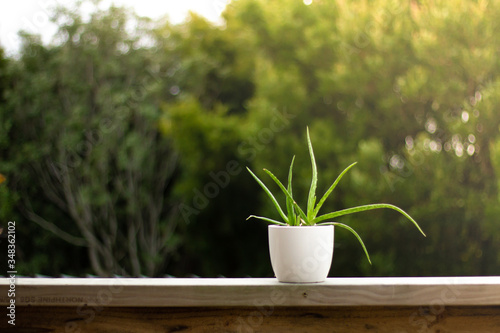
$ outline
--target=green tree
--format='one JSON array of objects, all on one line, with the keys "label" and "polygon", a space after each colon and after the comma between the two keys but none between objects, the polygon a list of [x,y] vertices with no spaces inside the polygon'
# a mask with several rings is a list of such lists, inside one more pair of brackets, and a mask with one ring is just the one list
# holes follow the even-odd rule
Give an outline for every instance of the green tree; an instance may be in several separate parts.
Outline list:
[{"label": "green tree", "polygon": [[[270,121],[272,108],[285,107],[296,116],[289,127],[253,161],[256,170],[271,165],[285,174],[290,157],[303,142],[304,128],[309,125],[320,165],[320,183],[328,184],[341,169],[356,159],[360,162],[326,209],[334,209],[376,200],[395,203],[405,208],[428,230],[428,239],[424,240],[404,228],[389,211],[345,219],[364,233],[369,248],[373,248],[375,265],[369,267],[362,262],[362,253],[355,248],[355,240],[345,239],[339,234],[336,238],[341,252],[334,260],[333,273],[341,275],[365,274],[385,275],[495,274],[497,265],[486,252],[497,252],[491,233],[493,222],[488,214],[498,192],[489,153],[492,138],[497,136],[499,118],[494,113],[495,98],[493,94],[498,71],[494,48],[499,14],[498,5],[473,2],[417,2],[403,3],[388,1],[313,2],[309,7],[299,2],[283,0],[270,5],[263,1],[237,1],[226,14],[228,28],[243,26],[254,33],[256,61],[256,92],[250,103],[248,117],[262,126]],[[308,179],[307,156],[297,155],[297,177]],[[309,184],[302,184],[303,192]]]},{"label": "green tree", "polygon": [[[31,221],[73,245],[86,248],[91,270],[100,277],[114,274],[138,276],[142,274],[153,276],[162,273],[178,243],[175,229],[178,219],[171,191],[176,164],[176,155],[167,139],[160,135],[158,128],[160,97],[163,92],[163,78],[155,70],[153,49],[142,46],[146,37],[140,27],[150,24],[122,9],[112,7],[108,11],[94,10],[88,22],[84,22],[79,13],[64,9],[58,11],[54,19],[61,25],[58,34],[60,45],[43,47],[32,36],[26,36],[17,74],[13,79],[10,104],[6,111],[14,123],[12,133],[20,133],[11,142],[13,146],[9,160],[16,165],[12,172],[17,180],[16,192],[21,196],[20,211]],[[135,31],[127,32],[126,25],[133,21],[138,27]]]},{"label": "green tree", "polygon": [[[257,204],[254,185],[246,181],[246,175],[243,171],[246,163],[238,153],[238,147],[246,138],[246,125],[247,101],[254,94],[253,73],[253,58],[250,45],[243,38],[238,38],[239,32],[214,26],[201,17],[192,14],[188,22],[175,26],[168,24],[156,30],[157,45],[163,57],[159,66],[167,72],[174,83],[175,98],[170,98],[163,104],[162,133],[171,140],[179,156],[179,165],[174,192],[182,199],[178,207],[183,218],[188,224],[182,229],[188,240],[181,245],[178,266],[172,273],[177,275],[194,274],[205,276],[240,276],[248,274],[262,275],[269,273],[269,264],[261,259],[268,254],[265,239],[256,236],[265,232],[265,226],[241,224]],[[252,247],[257,250],[248,251]]]},{"label": "green tree", "polygon": [[[275,210],[243,167],[259,170],[272,167],[278,177],[285,180],[291,158],[295,155],[296,197],[305,199],[309,185],[310,166],[305,143],[305,127],[309,126],[319,169],[319,183],[327,187],[348,164],[358,160],[358,165],[348,173],[324,207],[325,211],[377,201],[397,204],[415,217],[428,236],[425,240],[392,211],[380,211],[342,218],[359,231],[372,255],[373,266],[369,266],[355,238],[338,230],[332,275],[499,275],[498,224],[500,127],[498,85],[499,67],[497,45],[500,13],[499,4],[473,1],[314,1],[308,5],[296,0],[237,0],[227,6],[224,25],[214,25],[195,15],[180,25],[140,19],[117,8],[95,12],[87,23],[71,12],[63,9],[56,18],[60,25],[59,44],[44,46],[32,36],[26,36],[20,59],[8,59],[6,101],[0,105],[2,159],[0,169],[9,178],[3,189],[11,202],[5,205],[13,216],[21,213],[89,250],[89,265],[100,274],[160,274],[165,266],[174,275],[229,276],[270,275],[265,224],[244,221],[250,213],[273,216]],[[141,229],[165,246],[166,255],[150,250],[138,237],[136,258],[131,236]],[[58,267],[79,270],[54,253]],[[108,258],[109,265],[96,260],[89,244],[97,241],[97,258]],[[27,237],[40,231],[38,225],[28,225],[24,231]],[[37,249],[55,239],[49,236],[32,246]],[[50,265],[40,257],[32,269]],[[136,31],[126,32],[126,22],[135,22]],[[95,239],[81,226],[90,223]],[[70,248],[79,259],[86,253]],[[111,222],[113,213],[119,222],[116,229]],[[161,258],[173,259],[167,267]],[[158,190],[162,178],[167,186]],[[171,255],[178,244],[177,256]]]}]

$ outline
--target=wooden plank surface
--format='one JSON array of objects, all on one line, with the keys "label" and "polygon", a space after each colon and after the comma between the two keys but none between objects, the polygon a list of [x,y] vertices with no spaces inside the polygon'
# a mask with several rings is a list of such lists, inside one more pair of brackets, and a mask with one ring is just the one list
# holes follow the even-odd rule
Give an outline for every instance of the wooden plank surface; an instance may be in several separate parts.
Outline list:
[{"label": "wooden plank surface", "polygon": [[478,333],[496,333],[500,331],[500,307],[338,307],[211,307],[207,308],[189,307],[174,308],[88,307],[54,307],[24,306],[17,309],[16,328],[7,325],[6,320],[0,320],[0,333],[21,333],[44,332],[62,333],[79,332],[105,333],[173,332],[233,332],[242,333],[265,332],[300,332],[317,333],[330,332],[343,333],[362,332],[379,333],[384,332],[407,333],[422,333],[426,332],[441,333]]},{"label": "wooden plank surface", "polygon": [[[293,306],[306,307],[329,306],[443,306],[500,306],[500,277],[420,277],[418,278],[329,278],[325,283],[307,284],[292,284],[280,283],[275,279],[140,279],[118,278],[111,279],[25,278],[17,278],[15,283],[16,305],[77,307],[82,305],[110,307],[214,307]],[[10,283],[8,279],[2,278],[0,282],[0,305],[7,305],[11,299],[7,296]]]}]

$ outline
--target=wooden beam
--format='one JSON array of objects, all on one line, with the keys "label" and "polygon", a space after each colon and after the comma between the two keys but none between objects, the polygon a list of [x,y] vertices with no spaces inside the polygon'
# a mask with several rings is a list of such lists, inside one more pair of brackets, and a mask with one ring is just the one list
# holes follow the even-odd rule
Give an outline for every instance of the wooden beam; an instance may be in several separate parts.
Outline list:
[{"label": "wooden beam", "polygon": [[229,332],[242,333],[265,332],[305,332],[314,333],[318,332],[355,333],[363,332],[372,333],[378,332],[419,333],[427,332],[440,333],[478,333],[498,333],[500,326],[500,309],[496,307],[447,307],[443,308],[421,307],[235,307],[177,307],[173,308],[163,307],[146,308],[118,307],[69,307],[26,306],[18,308],[15,328],[8,325],[5,319],[0,319],[0,332],[5,333],[26,333],[41,332],[64,333],[102,333],[179,332]]},{"label": "wooden beam", "polygon": [[[421,278],[329,278],[325,283],[305,284],[294,284],[280,283],[273,279],[142,279],[118,278],[114,279],[20,278],[16,279],[16,305],[45,306],[80,306],[84,304],[91,306],[122,307],[194,307],[253,306],[257,305],[272,306],[412,306],[426,305],[447,306],[477,306],[500,305],[500,277],[425,277]],[[8,305],[10,300],[7,294],[10,284],[8,279],[0,279],[0,305]]]},{"label": "wooden beam", "polygon": [[[441,332],[500,332],[500,277],[426,277],[420,278],[330,278],[325,283],[311,284],[286,284],[270,279],[74,279],[18,278],[14,280],[0,279],[0,305],[4,310],[0,315],[0,332],[53,332],[57,333],[110,332],[237,332],[241,333],[266,332],[394,332],[402,333]],[[11,299],[8,295],[8,289],[15,288],[15,326],[8,323],[9,318],[5,312]]]}]

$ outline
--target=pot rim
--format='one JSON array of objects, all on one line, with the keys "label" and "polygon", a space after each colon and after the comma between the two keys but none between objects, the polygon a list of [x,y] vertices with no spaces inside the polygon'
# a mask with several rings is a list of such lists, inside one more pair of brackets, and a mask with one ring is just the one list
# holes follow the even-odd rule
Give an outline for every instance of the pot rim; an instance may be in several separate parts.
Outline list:
[{"label": "pot rim", "polygon": [[311,228],[328,227],[334,227],[334,225],[315,225],[309,226],[311,225],[305,226],[299,226],[281,225],[277,225],[271,224],[273,225],[268,225],[269,228],[307,228],[305,229]]}]

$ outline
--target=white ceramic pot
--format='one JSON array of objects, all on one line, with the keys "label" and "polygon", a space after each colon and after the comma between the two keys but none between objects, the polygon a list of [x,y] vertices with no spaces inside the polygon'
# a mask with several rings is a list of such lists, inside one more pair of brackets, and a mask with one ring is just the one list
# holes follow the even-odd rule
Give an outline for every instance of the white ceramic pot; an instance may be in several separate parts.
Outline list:
[{"label": "white ceramic pot", "polygon": [[326,281],[331,265],[333,253],[334,235],[334,228],[332,225],[320,226],[287,226],[269,225],[268,229],[269,235],[269,247],[272,267],[276,277],[281,282],[307,283],[320,282]]}]

